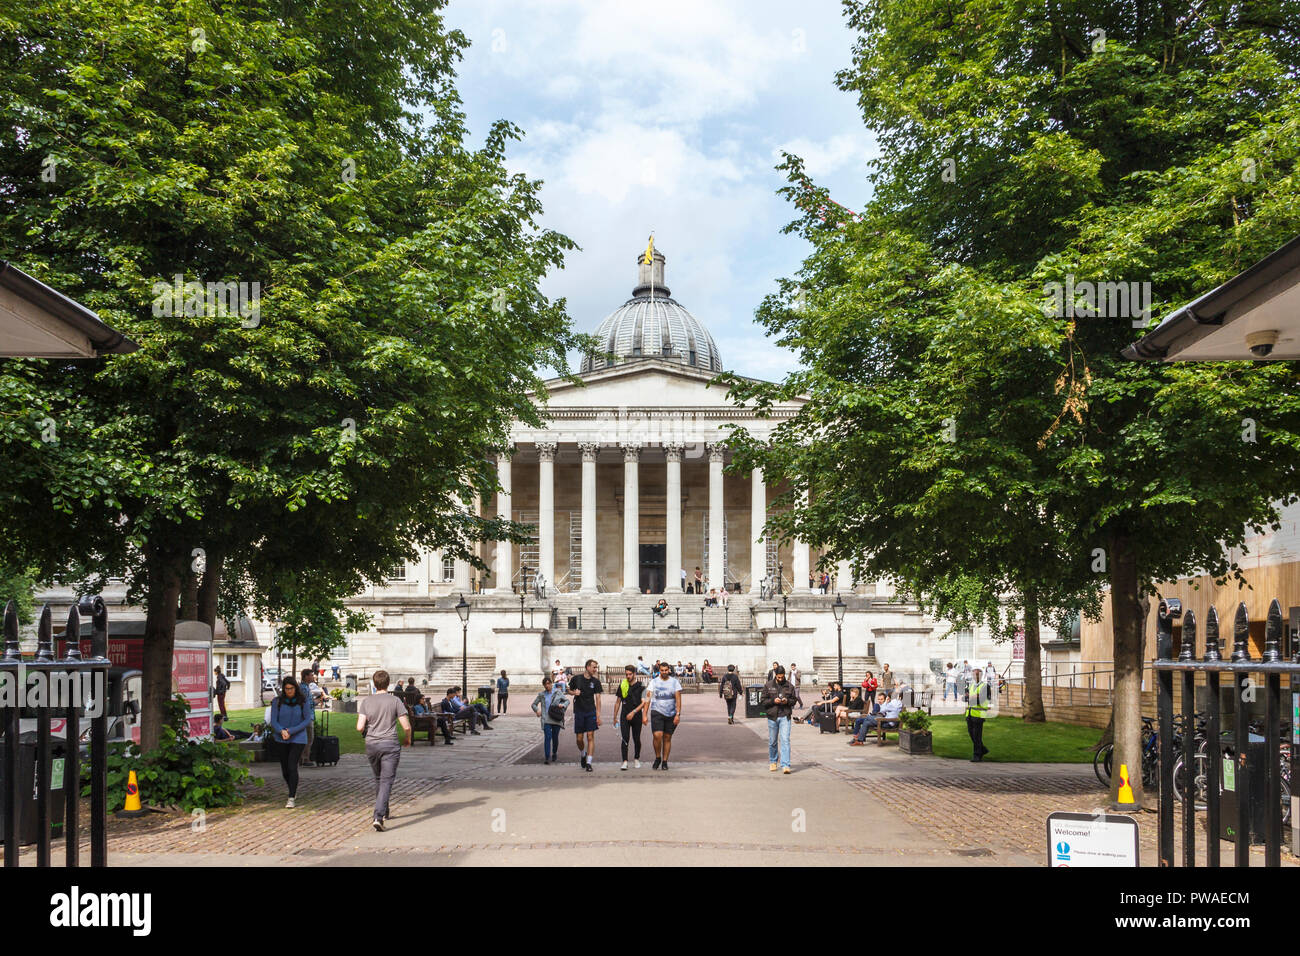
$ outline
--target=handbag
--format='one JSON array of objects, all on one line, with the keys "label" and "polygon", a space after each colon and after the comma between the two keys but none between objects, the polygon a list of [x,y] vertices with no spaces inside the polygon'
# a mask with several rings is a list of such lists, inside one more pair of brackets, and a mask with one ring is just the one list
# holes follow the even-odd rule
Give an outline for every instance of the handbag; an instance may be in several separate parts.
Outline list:
[{"label": "handbag", "polygon": [[562,724],[564,721],[566,713],[566,708],[562,698],[557,695],[552,697],[552,702],[547,709],[547,716],[551,721]]}]

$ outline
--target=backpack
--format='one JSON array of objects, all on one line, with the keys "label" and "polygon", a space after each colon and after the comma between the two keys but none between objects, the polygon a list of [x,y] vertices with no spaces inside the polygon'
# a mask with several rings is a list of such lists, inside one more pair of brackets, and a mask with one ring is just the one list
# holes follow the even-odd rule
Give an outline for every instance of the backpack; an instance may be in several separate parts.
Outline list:
[{"label": "backpack", "polygon": [[735,681],[732,679],[732,675],[728,675],[724,680],[722,691],[723,697],[728,700],[734,699],[736,696]]}]

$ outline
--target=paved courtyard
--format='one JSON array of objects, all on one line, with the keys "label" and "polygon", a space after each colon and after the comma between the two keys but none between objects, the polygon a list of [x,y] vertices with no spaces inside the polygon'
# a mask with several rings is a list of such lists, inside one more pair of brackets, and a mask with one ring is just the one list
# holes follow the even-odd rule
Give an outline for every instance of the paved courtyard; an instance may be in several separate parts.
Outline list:
[{"label": "paved courtyard", "polygon": [[[815,728],[796,724],[793,735],[794,774],[768,772],[765,720],[726,722],[723,702],[711,694],[687,695],[669,772],[651,770],[652,749],[646,732],[641,770],[619,771],[617,732],[607,721],[599,732],[594,772],[578,769],[573,735],[562,736],[559,764],[543,765],[537,720],[519,713],[497,720],[497,728],[478,737],[458,736],[456,746],[419,744],[404,750],[387,831],[378,834],[369,827],[373,783],[368,765],[360,755],[345,755],[337,767],[304,770],[296,810],[284,809],[285,790],[276,765],[255,765],[266,784],[252,789],[245,807],[197,816],[164,813],[110,823],[110,862],[114,865],[267,865],[289,860],[335,866],[373,863],[545,865],[566,862],[770,865],[774,861],[793,863],[853,862],[911,865],[1043,865],[1046,815],[1055,810],[1090,811],[1104,799],[1089,765],[981,764],[901,754],[895,746],[849,748],[846,735],[821,735]],[[1139,813],[1143,864],[1155,864],[1156,815]]]}]

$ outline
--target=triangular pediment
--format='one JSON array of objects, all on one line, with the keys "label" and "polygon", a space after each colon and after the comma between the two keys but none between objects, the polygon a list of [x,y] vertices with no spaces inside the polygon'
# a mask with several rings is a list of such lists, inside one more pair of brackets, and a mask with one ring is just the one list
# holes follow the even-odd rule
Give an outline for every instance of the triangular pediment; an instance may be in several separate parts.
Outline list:
[{"label": "triangular pediment", "polygon": [[734,403],[728,399],[726,385],[713,383],[717,374],[672,361],[653,358],[626,362],[615,367],[588,372],[581,375],[581,386],[558,377],[547,381],[548,396],[547,403],[551,409],[642,407],[668,408],[734,407]]}]

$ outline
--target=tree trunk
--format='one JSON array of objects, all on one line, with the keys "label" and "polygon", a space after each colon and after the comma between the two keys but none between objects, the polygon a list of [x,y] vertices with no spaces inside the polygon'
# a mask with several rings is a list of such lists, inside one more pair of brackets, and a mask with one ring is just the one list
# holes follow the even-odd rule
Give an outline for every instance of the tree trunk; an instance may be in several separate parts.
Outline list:
[{"label": "tree trunk", "polygon": [[191,621],[197,620],[198,598],[199,577],[191,564],[187,562],[182,572],[179,600],[178,620]]},{"label": "tree trunk", "polygon": [[1022,703],[1022,717],[1025,722],[1046,722],[1042,693],[1042,685],[1040,639],[1040,620],[1037,596],[1033,589],[1029,589],[1024,592],[1024,697]]},{"label": "tree trunk", "polygon": [[[215,632],[215,624],[217,616],[218,597],[224,558],[223,552],[215,548],[208,548],[206,567],[196,594],[197,611],[197,620],[208,625]],[[236,635],[230,633],[229,638],[233,640]]]},{"label": "tree trunk", "polygon": [[[1114,807],[1131,809],[1142,804],[1141,755],[1141,689],[1143,629],[1144,619],[1138,593],[1138,572],[1135,554],[1128,536],[1121,531],[1112,533],[1110,543],[1110,574],[1115,678],[1113,696],[1114,752],[1112,767],[1110,799]],[[1119,801],[1122,769],[1126,770],[1127,781],[1133,792],[1132,803]]]},{"label": "tree trunk", "polygon": [[172,697],[172,661],[179,600],[185,566],[181,552],[151,547],[147,547],[148,583],[146,621],[143,648],[142,680],[141,749],[146,752],[156,747],[160,737],[164,706]]}]

